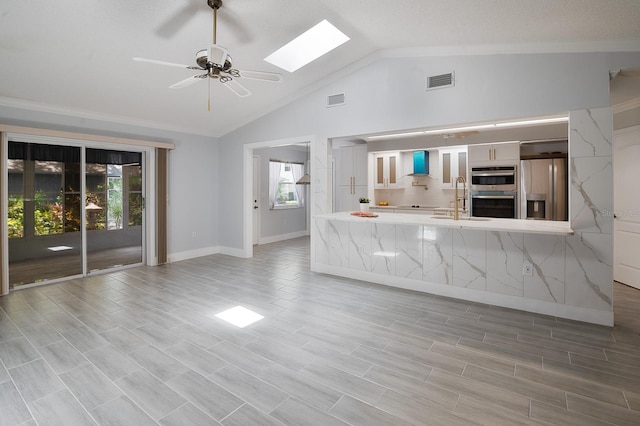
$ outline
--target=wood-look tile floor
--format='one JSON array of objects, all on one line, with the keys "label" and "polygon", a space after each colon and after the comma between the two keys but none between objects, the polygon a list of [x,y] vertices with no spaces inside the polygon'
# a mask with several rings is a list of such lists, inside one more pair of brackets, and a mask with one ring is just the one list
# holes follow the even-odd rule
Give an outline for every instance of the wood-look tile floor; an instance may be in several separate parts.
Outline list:
[{"label": "wood-look tile floor", "polygon": [[[308,267],[309,239],[303,238],[257,247],[252,260],[215,255],[158,267],[140,267],[75,281],[16,291],[0,299],[0,425],[281,425],[406,425],[499,425],[538,424],[575,425],[640,425],[640,291],[616,284],[616,327],[608,328],[389,288],[310,272]],[[265,317],[242,329],[216,318],[218,312],[240,305]]]}]

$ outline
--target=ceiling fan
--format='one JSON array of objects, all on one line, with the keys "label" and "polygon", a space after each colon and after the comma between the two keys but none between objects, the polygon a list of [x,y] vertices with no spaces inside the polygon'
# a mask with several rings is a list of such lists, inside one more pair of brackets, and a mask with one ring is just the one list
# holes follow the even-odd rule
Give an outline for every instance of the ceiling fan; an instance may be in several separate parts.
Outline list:
[{"label": "ceiling fan", "polygon": [[[250,91],[237,81],[241,78],[272,82],[282,82],[282,74],[267,72],[233,69],[232,59],[227,50],[223,47],[217,44],[217,12],[223,5],[223,0],[207,0],[207,4],[213,11],[213,43],[207,48],[199,50],[196,54],[195,61],[197,65],[186,65],[135,57],[134,61],[201,71],[205,72],[191,76],[168,87],[172,89],[183,88],[202,80],[207,79],[210,85],[211,79],[217,80],[237,95],[243,97],[251,95]],[[210,90],[209,92],[208,110],[210,111]]]}]

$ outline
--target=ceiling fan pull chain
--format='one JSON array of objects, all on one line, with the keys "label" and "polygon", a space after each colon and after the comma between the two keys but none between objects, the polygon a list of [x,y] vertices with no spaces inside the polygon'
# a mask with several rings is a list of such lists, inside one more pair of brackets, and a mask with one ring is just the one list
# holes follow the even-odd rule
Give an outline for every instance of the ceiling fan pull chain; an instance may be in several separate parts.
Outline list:
[{"label": "ceiling fan pull chain", "polygon": [[211,110],[211,79],[209,78],[207,78],[208,82],[208,112],[212,111]]}]

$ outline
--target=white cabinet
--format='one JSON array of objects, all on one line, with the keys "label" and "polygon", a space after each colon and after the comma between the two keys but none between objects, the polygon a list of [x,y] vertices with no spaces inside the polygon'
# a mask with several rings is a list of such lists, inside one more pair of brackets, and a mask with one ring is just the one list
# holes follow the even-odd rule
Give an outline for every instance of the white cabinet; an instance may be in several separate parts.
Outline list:
[{"label": "white cabinet", "polygon": [[513,165],[519,162],[520,158],[520,146],[519,142],[510,142],[508,143],[476,144],[468,146],[469,158],[469,163],[475,165]]},{"label": "white cabinet", "polygon": [[368,161],[367,156],[367,147],[365,144],[340,148],[336,161],[336,202],[335,211],[348,211],[359,210],[359,198],[363,197],[367,197],[368,190],[367,185],[367,165]]},{"label": "white cabinet", "polygon": [[453,188],[457,177],[461,176],[467,181],[467,148],[466,147],[439,148],[439,154],[440,172],[441,186],[444,188]]},{"label": "white cabinet", "polygon": [[336,198],[336,212],[341,211],[360,211],[359,200],[362,197],[366,198],[368,195],[368,191],[366,186],[356,186],[342,185],[338,187]]},{"label": "white cabinet", "polygon": [[374,189],[390,189],[399,188],[399,180],[402,175],[401,172],[400,152],[390,152],[386,153],[376,153],[374,156]]},{"label": "white cabinet", "polygon": [[339,156],[337,160],[337,179],[338,185],[344,186],[353,185],[367,185],[367,146],[363,144],[349,147],[344,147],[339,150]]}]

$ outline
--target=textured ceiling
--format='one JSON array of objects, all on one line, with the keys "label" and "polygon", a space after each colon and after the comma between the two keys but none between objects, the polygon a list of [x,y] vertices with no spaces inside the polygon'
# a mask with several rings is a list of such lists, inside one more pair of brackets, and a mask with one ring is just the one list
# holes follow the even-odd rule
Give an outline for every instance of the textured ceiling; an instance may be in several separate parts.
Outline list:
[{"label": "textured ceiling", "polygon": [[[192,75],[192,71],[135,62],[130,58],[139,57],[192,65],[197,51],[212,41],[212,12],[204,0],[90,0],[18,1],[0,0],[0,104],[26,107],[213,136],[220,136],[321,84],[328,78],[354,63],[383,49],[420,48],[439,53],[616,50],[627,50],[640,47],[640,6],[638,0],[398,0],[225,0],[218,20],[218,43],[229,49],[237,68],[281,72],[286,80],[281,84],[244,80],[243,84],[254,93],[248,98],[239,98],[215,81],[211,82],[212,112],[207,112],[207,80],[179,90],[168,90],[168,86]],[[324,57],[292,74],[282,71],[263,61],[264,57],[294,37],[325,18],[351,37],[350,41]]]}]

